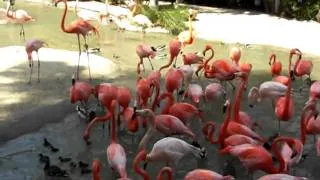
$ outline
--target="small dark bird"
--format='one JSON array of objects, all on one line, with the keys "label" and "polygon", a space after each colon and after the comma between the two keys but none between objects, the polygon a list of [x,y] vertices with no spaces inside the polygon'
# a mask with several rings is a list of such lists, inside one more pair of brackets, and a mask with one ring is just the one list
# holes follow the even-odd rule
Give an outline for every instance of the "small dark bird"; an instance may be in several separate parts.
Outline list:
[{"label": "small dark bird", "polygon": [[81,168],[81,174],[88,174],[92,172],[92,170],[87,168],[83,168],[82,170]]},{"label": "small dark bird", "polygon": [[38,156],[39,156],[39,160],[41,163],[45,163],[50,162],[50,160],[49,156],[44,155],[41,153],[39,153]]},{"label": "small dark bird", "polygon": [[121,57],[120,56],[115,54],[113,54],[113,58],[117,59]]},{"label": "small dark bird", "polygon": [[62,162],[68,162],[72,160],[73,159],[66,157],[68,158],[65,158],[60,156],[57,158],[61,161],[60,162],[64,163]]},{"label": "small dark bird", "polygon": [[80,161],[79,160],[78,165],[80,168],[87,168],[89,165],[90,164]]},{"label": "small dark bird", "polygon": [[236,170],[234,166],[232,165],[232,161],[228,160],[224,163],[223,168],[223,175],[225,176],[230,175],[236,178]]},{"label": "small dark bird", "polygon": [[58,152],[59,150],[59,149],[52,146],[51,147],[51,152]]},{"label": "small dark bird", "polygon": [[46,162],[46,163],[44,167],[44,171],[47,176],[58,177],[68,177],[68,175],[66,171],[64,170],[63,170],[57,166],[53,165],[50,165],[50,161]]},{"label": "small dark bird", "polygon": [[50,142],[45,138],[44,139],[43,145],[46,147],[51,147],[52,146]]}]

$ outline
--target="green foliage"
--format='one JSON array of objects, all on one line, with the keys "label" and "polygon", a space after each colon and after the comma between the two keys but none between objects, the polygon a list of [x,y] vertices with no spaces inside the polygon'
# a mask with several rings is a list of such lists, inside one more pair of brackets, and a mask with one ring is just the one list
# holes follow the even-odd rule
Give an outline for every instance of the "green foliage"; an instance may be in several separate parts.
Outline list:
[{"label": "green foliage", "polygon": [[188,19],[188,13],[186,8],[179,7],[175,9],[173,6],[169,5],[167,6],[159,6],[159,9],[154,9],[147,6],[143,6],[141,12],[144,15],[148,17],[151,21],[153,23],[161,26],[168,30],[169,30],[170,33],[174,35],[178,35],[178,34],[186,29],[186,26],[184,22]]},{"label": "green foliage", "polygon": [[281,3],[282,8],[285,13],[286,16],[291,18],[295,18],[298,20],[314,20],[320,6],[320,1],[318,0],[303,0],[305,1],[301,4],[298,4],[297,0],[282,0]]}]

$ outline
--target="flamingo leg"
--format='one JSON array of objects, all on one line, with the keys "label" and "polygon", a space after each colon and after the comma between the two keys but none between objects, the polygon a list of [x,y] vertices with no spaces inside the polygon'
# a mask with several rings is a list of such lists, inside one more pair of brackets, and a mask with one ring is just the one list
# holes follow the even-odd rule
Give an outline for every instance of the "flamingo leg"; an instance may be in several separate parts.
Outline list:
[{"label": "flamingo leg", "polygon": [[40,64],[39,55],[37,51],[36,54],[37,52],[38,64],[38,83],[40,83],[40,77],[39,79],[40,69]]},{"label": "flamingo leg", "polygon": [[31,84],[31,78],[33,70],[33,59],[31,59],[31,62],[29,64],[30,69],[29,82],[27,83]]},{"label": "flamingo leg", "polygon": [[86,36],[84,36],[84,39],[85,43],[84,45],[87,55],[88,64],[89,78],[90,83],[92,81],[90,67],[89,57],[88,46],[86,38]]},{"label": "flamingo leg", "polygon": [[177,57],[175,57],[173,67],[176,68]]},{"label": "flamingo leg", "polygon": [[230,81],[227,81],[232,87],[234,91],[236,89],[235,85],[232,85],[234,84]]},{"label": "flamingo leg", "polygon": [[78,43],[78,47],[79,53],[78,62],[76,74],[76,79],[79,80],[79,65],[80,61],[81,53],[80,38],[78,33],[77,35]]},{"label": "flamingo leg", "polygon": [[154,68],[151,61],[149,57],[148,58],[149,62],[151,66],[152,70],[154,70]]}]

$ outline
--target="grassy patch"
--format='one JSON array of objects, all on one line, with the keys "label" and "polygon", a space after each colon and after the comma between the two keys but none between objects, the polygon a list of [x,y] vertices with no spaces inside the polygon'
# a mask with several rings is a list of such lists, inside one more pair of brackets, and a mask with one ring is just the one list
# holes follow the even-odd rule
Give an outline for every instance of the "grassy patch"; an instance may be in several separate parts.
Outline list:
[{"label": "grassy patch", "polygon": [[141,9],[141,13],[148,17],[153,23],[161,26],[168,30],[171,34],[176,35],[185,30],[186,26],[184,22],[186,21],[188,17],[188,13],[186,8],[180,7],[176,8],[176,10],[173,6],[169,5],[167,6],[159,6],[159,9],[153,9],[147,6],[143,6]]}]

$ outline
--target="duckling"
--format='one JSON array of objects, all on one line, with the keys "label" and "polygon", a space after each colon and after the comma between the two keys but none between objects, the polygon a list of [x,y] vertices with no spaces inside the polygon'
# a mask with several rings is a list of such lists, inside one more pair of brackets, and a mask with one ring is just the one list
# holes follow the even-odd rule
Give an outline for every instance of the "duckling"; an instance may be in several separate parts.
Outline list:
[{"label": "duckling", "polygon": [[41,153],[38,154],[39,158],[39,161],[42,163],[46,163],[50,161],[50,160],[49,156],[44,155]]},{"label": "duckling", "polygon": [[80,168],[87,168],[89,165],[90,164],[80,161],[79,160],[78,164]]},{"label": "duckling", "polygon": [[68,158],[65,158],[60,156],[57,158],[61,161],[60,162],[64,163],[62,162],[68,162],[72,160],[73,159],[66,157]]},{"label": "duckling", "polygon": [[52,146],[51,143],[46,139],[48,138],[44,138],[43,142],[44,140],[43,145],[46,147],[51,147]]},{"label": "duckling", "polygon": [[57,166],[53,165],[50,165],[50,161],[47,161],[44,167],[44,171],[46,175],[56,177],[68,177],[68,175],[66,171],[64,170],[63,170]]},{"label": "duckling", "polygon": [[51,147],[51,152],[58,152],[59,150],[59,149],[52,146]]}]

